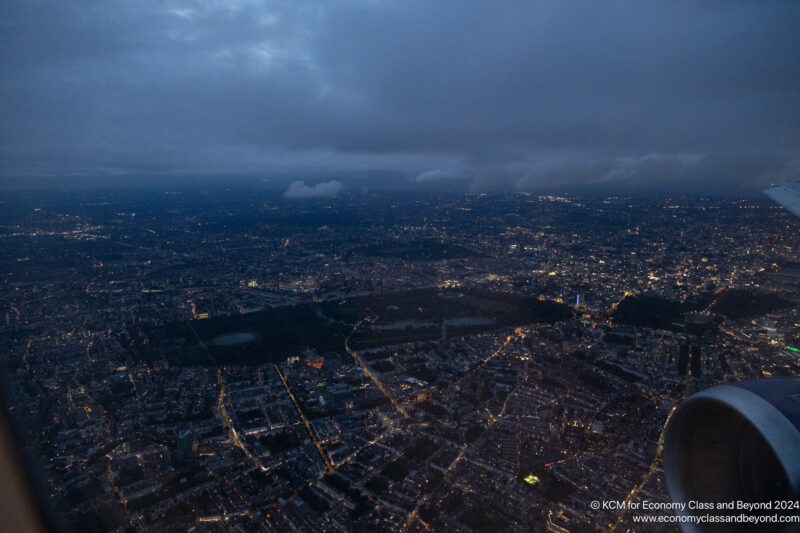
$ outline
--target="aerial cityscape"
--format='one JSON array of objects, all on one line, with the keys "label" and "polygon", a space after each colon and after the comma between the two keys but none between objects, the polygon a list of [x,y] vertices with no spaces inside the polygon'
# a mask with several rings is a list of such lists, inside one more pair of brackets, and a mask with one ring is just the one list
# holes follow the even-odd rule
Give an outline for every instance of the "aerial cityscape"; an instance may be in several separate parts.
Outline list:
[{"label": "aerial cityscape", "polygon": [[349,194],[299,201],[264,192],[228,188],[213,190],[83,191],[54,196],[35,192],[6,194],[0,214],[0,292],[3,389],[8,412],[34,461],[51,513],[74,531],[676,531],[675,525],[637,529],[626,509],[589,507],[592,500],[647,500],[654,504],[649,514],[669,513],[660,459],[662,430],[675,405],[691,393],[721,382],[800,373],[799,220],[768,199],[510,194]]},{"label": "aerial cityscape", "polygon": [[0,2],[0,532],[19,533],[800,533],[800,2],[548,1],[305,0],[13,1]]}]

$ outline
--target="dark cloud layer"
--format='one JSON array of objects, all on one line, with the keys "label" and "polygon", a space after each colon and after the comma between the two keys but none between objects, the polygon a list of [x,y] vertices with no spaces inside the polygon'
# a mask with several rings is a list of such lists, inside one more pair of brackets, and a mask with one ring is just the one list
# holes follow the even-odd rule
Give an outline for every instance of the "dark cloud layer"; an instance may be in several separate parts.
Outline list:
[{"label": "dark cloud layer", "polygon": [[114,177],[213,175],[269,177],[278,184],[304,178],[308,189],[335,178],[349,187],[422,187],[522,190],[556,186],[580,186],[691,190],[753,190],[770,182],[795,178],[800,170],[800,8],[798,2],[409,2],[367,1],[331,2],[219,0],[145,3],[105,0],[97,2],[3,2],[0,14],[0,180],[61,176]]}]

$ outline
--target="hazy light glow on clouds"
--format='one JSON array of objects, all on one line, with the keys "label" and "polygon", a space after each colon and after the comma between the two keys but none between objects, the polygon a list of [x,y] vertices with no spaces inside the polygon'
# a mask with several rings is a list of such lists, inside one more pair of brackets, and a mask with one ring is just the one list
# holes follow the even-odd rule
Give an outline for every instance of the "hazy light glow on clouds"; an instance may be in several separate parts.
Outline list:
[{"label": "hazy light glow on clouds", "polygon": [[286,198],[295,199],[321,197],[332,197],[339,193],[344,187],[342,183],[336,180],[320,183],[313,186],[307,186],[303,180],[298,180],[291,183],[283,195]]},{"label": "hazy light glow on clouds", "polygon": [[415,1],[181,1],[146,3],[103,0],[64,4],[35,0],[0,4],[0,177],[81,175],[92,176],[260,175],[284,185],[305,175],[354,187],[517,189],[589,184],[705,190],[715,187],[748,190],[800,174],[800,2],[490,2],[467,0],[455,4]]}]

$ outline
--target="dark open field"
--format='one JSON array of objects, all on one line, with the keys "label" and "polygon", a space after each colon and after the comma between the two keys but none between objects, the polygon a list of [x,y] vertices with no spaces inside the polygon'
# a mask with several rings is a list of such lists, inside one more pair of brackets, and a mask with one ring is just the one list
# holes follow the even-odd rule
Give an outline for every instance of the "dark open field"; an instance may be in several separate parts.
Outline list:
[{"label": "dark open field", "polygon": [[[152,328],[146,332],[146,338],[135,338],[133,348],[140,357],[150,360],[165,358],[173,365],[188,366],[213,364],[204,349],[197,340],[198,336],[219,364],[261,364],[280,360],[300,354],[308,348],[318,352],[343,351],[345,338],[352,331],[354,323],[368,316],[378,316],[372,324],[378,326],[390,326],[395,329],[372,329],[368,323],[361,326],[350,342],[354,349],[440,338],[442,320],[467,319],[447,326],[448,337],[537,322],[554,322],[572,317],[572,310],[568,305],[499,293],[444,291],[428,289],[395,294],[372,296],[275,308],[248,314],[174,323]],[[226,346],[215,345],[213,341],[217,336],[249,332],[255,337],[247,342]],[[393,327],[399,322],[402,327]]]},{"label": "dark open field", "polygon": [[721,317],[736,319],[746,319],[761,316],[791,306],[790,302],[774,294],[757,292],[749,289],[728,288],[715,295],[709,292],[700,294],[684,302],[673,301],[651,295],[635,295],[624,297],[612,315],[619,322],[641,327],[669,329],[682,329],[675,324],[684,322],[687,313],[702,311]]}]

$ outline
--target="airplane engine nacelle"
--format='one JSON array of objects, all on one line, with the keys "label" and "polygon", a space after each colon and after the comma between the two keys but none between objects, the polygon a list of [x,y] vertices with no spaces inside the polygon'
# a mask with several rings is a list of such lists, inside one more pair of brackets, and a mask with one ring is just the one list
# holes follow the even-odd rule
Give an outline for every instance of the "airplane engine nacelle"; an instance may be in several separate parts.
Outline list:
[{"label": "airplane engine nacelle", "polygon": [[[676,512],[680,515],[726,515],[751,514],[767,516],[798,516],[800,511],[789,503],[785,509],[775,509],[783,504],[776,503],[800,500],[800,379],[774,378],[716,386],[690,396],[675,410],[665,431],[663,461],[668,492],[673,501],[686,503],[686,510]],[[685,532],[800,531],[800,523],[707,523],[693,524],[688,522],[680,524]],[[693,502],[715,503],[715,510],[707,510]],[[759,510],[742,510],[744,504],[754,504]],[[716,505],[722,502],[732,508]]]}]

